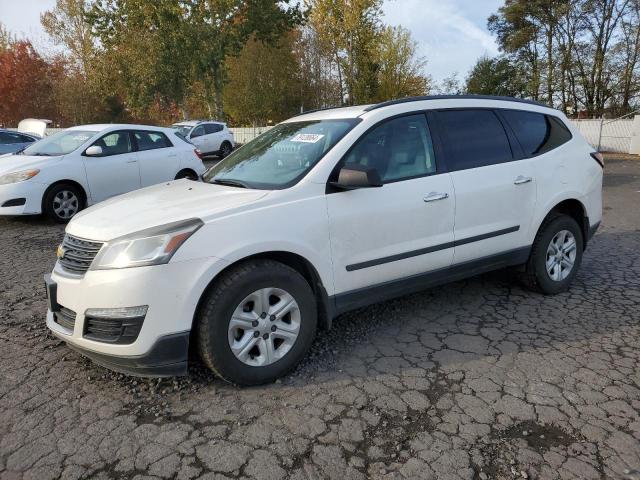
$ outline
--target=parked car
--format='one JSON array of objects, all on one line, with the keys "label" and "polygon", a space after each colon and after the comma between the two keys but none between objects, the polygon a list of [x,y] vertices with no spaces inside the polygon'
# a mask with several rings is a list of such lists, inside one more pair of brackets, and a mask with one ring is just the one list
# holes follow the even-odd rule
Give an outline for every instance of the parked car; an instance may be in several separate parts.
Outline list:
[{"label": "parked car", "polygon": [[328,328],[336,314],[494,269],[517,266],[526,284],[547,295],[567,291],[578,270],[585,248],[601,222],[603,161],[561,112],[534,102],[496,97],[423,97],[418,98],[314,112],[285,121],[239,149],[205,173],[203,183],[169,182],[121,196],[77,215],[67,227],[52,274],[46,279],[49,302],[47,327],[70,346],[108,368],[138,375],[174,375],[186,373],[189,348],[198,352],[204,363],[223,379],[241,385],[270,382],[289,371],[306,355],[318,327]]},{"label": "parked car", "polygon": [[[173,129],[139,125],[85,125],[71,128],[43,139],[27,148],[20,154],[4,157],[0,163],[0,215],[24,215],[45,213],[55,221],[66,222],[85,207],[132,190],[170,180],[184,178],[197,179],[206,169],[191,144],[180,138]],[[123,217],[130,215],[130,211],[122,211]]]},{"label": "parked car", "polygon": [[173,124],[172,127],[197,147],[203,156],[216,155],[223,158],[229,155],[235,147],[235,143],[233,134],[228,128],[226,124],[222,122],[203,120],[195,120],[191,121],[186,121]]},{"label": "parked car", "polygon": [[40,138],[34,135],[2,129],[0,129],[0,155],[18,152],[40,139]]}]

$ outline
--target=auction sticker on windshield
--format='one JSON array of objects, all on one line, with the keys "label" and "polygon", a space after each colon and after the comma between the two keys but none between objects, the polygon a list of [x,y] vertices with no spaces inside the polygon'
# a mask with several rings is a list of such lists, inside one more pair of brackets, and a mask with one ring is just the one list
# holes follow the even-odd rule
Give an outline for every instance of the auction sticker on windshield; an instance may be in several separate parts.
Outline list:
[{"label": "auction sticker on windshield", "polygon": [[318,142],[318,141],[324,137],[324,135],[322,134],[297,134],[290,140],[291,142],[314,143]]}]

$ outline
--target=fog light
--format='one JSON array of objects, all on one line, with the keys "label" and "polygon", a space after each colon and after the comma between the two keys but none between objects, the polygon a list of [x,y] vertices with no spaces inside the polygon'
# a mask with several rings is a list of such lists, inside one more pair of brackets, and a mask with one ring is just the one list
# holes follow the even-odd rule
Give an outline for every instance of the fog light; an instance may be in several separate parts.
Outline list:
[{"label": "fog light", "polygon": [[112,308],[96,308],[86,309],[85,316],[94,318],[115,319],[127,319],[145,317],[149,306],[143,306]]}]

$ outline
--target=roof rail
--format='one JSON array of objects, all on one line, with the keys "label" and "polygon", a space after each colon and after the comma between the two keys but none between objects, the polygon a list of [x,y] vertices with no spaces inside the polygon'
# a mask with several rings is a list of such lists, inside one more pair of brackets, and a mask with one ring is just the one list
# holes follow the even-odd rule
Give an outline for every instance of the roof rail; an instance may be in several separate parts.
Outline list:
[{"label": "roof rail", "polygon": [[357,107],[359,105],[345,105],[341,106],[333,106],[320,108],[309,110],[304,111],[290,118],[295,118],[299,116],[305,115],[310,113],[314,113],[322,111],[338,109],[347,108]]},{"label": "roof rail", "polygon": [[410,97],[387,101],[366,107],[364,110],[367,112],[384,107],[392,105],[414,102],[420,101],[433,100],[460,99],[492,100],[513,102],[529,104],[551,108],[547,105],[536,101],[511,97],[501,96],[479,95],[430,95],[426,96]]}]

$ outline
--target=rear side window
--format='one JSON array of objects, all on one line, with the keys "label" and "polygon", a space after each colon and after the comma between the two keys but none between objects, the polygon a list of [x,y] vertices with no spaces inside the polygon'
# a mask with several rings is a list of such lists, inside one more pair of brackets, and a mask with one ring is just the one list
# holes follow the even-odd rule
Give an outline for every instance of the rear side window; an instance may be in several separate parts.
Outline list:
[{"label": "rear side window", "polygon": [[502,124],[495,113],[490,110],[475,109],[477,110],[459,110],[439,111],[437,115],[442,135],[447,164],[451,171],[475,168],[501,163],[512,160],[512,153],[506,133]]},{"label": "rear side window", "polygon": [[215,133],[222,131],[223,127],[222,125],[218,124],[206,124],[204,125],[206,134],[210,134]]},{"label": "rear side window", "polygon": [[152,132],[136,131],[135,136],[139,152],[140,151],[149,150],[169,147],[173,146],[164,133],[160,132]]},{"label": "rear side window", "polygon": [[538,113],[512,110],[506,110],[502,112],[505,118],[513,130],[524,151],[525,155],[529,157],[542,154],[554,149],[567,142],[571,139],[571,133],[563,123],[555,117]]}]

